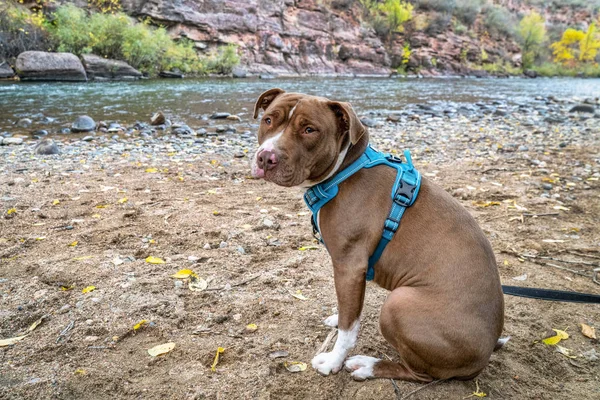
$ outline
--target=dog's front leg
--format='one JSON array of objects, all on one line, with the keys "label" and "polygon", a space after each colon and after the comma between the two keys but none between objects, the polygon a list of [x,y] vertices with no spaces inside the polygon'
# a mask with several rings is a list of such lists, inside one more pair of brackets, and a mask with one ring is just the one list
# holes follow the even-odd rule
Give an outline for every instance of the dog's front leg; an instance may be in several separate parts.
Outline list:
[{"label": "dog's front leg", "polygon": [[335,284],[338,303],[338,335],[333,351],[319,354],[313,358],[312,365],[320,374],[325,376],[340,371],[349,352],[356,345],[360,324],[360,316],[363,305],[365,289],[365,279],[367,259],[363,257],[344,257],[343,260],[333,262]]}]

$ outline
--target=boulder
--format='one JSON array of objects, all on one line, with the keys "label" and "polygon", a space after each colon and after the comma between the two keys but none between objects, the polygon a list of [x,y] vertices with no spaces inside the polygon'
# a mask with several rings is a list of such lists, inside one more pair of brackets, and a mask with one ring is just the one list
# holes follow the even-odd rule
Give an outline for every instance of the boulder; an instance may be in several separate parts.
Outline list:
[{"label": "boulder", "polygon": [[42,140],[36,145],[35,149],[35,153],[41,155],[48,155],[59,154],[59,150],[56,144],[52,139],[47,138]]},{"label": "boulder", "polygon": [[160,110],[151,117],[151,125],[154,126],[161,125],[165,123],[166,119],[164,115]]},{"label": "boulder", "polygon": [[4,61],[0,61],[0,79],[6,79],[14,77],[15,73],[14,72],[8,63],[9,62]]},{"label": "boulder", "polygon": [[238,78],[242,79],[247,77],[247,72],[245,69],[238,66],[237,66],[233,68],[232,73],[232,77],[234,78]]},{"label": "boulder", "polygon": [[523,73],[526,77],[531,78],[537,78],[538,76],[538,75],[537,71],[533,70],[525,70]]},{"label": "boulder", "polygon": [[164,78],[173,78],[180,79],[184,78],[184,76],[181,72],[169,71],[162,71],[159,73],[159,77]]},{"label": "boulder", "polygon": [[39,51],[26,51],[18,56],[15,66],[17,73],[22,80],[41,81],[87,81],[87,76],[84,68],[78,57],[70,53],[51,53]]},{"label": "boulder", "polygon": [[83,116],[79,116],[72,125],[71,130],[71,131],[76,133],[93,131],[95,129],[96,125],[95,121],[90,117],[85,115]]},{"label": "boulder", "polygon": [[87,54],[82,56],[83,63],[89,79],[108,79],[112,80],[127,79],[138,79],[142,77],[142,73],[123,61],[108,59],[92,54]]},{"label": "boulder", "polygon": [[590,105],[582,104],[581,105],[577,105],[570,109],[569,112],[572,113],[576,112],[589,113],[594,114],[596,111],[595,107]]},{"label": "boulder", "polygon": [[23,143],[23,139],[21,138],[7,137],[9,138],[4,138],[2,142],[2,145],[19,145]]}]

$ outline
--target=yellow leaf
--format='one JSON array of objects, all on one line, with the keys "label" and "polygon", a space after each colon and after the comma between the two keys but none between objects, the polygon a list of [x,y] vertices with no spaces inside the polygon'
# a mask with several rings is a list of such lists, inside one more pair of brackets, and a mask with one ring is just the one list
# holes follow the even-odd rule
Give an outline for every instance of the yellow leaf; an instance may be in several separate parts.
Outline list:
[{"label": "yellow leaf", "polygon": [[206,192],[209,194],[217,194],[217,191],[213,189],[209,190]]},{"label": "yellow leaf", "polygon": [[567,339],[569,338],[569,334],[565,331],[556,329],[552,329],[557,335],[558,336],[562,339]]},{"label": "yellow leaf", "polygon": [[554,206],[553,209],[558,210],[569,211],[570,209],[566,207],[558,205],[559,206]]},{"label": "yellow leaf", "polygon": [[8,209],[6,212],[7,215],[10,215],[17,212],[16,208],[10,208],[12,209]]},{"label": "yellow leaf", "polygon": [[27,330],[26,336],[28,334],[37,328],[43,321],[43,320],[48,316],[44,315],[33,323]]},{"label": "yellow leaf", "polygon": [[141,320],[140,322],[133,326],[133,330],[136,331],[149,322],[146,320]]},{"label": "yellow leaf", "polygon": [[311,250],[316,250],[319,248],[316,246],[303,246],[298,249],[298,250],[302,251]]},{"label": "yellow leaf", "polygon": [[544,182],[551,183],[555,183],[555,180],[552,179],[547,177],[543,177],[542,180]]},{"label": "yellow leaf", "polygon": [[101,215],[97,214],[94,214],[93,213],[92,218],[97,219],[101,219]]},{"label": "yellow leaf", "polygon": [[216,210],[215,210],[211,213],[216,216],[220,215],[220,212]]},{"label": "yellow leaf", "polygon": [[188,285],[189,289],[192,291],[203,291],[207,288],[208,284],[204,279],[200,278],[195,274],[191,274],[193,275],[190,275],[190,281]]},{"label": "yellow leaf", "polygon": [[56,199],[55,200],[54,199],[52,203],[53,205],[57,205],[61,202],[57,199]]},{"label": "yellow leaf", "polygon": [[82,290],[82,293],[88,293],[93,291],[97,288],[96,287],[91,285],[87,287]]},{"label": "yellow leaf", "polygon": [[88,372],[84,369],[80,368],[74,371],[74,375],[86,375],[87,373]]},{"label": "yellow leaf", "polygon": [[4,347],[6,346],[13,345],[27,337],[27,335],[24,335],[20,336],[7,339],[0,340],[0,347]]},{"label": "yellow leaf", "polygon": [[246,330],[250,332],[253,332],[257,330],[258,328],[259,327],[255,324],[253,323],[246,325]]},{"label": "yellow leaf", "polygon": [[303,300],[308,300],[308,298],[303,295],[302,294],[301,290],[297,290],[296,293],[291,293],[292,296],[298,299]]},{"label": "yellow leaf", "polygon": [[100,205],[95,206],[95,208],[100,209],[106,208],[110,206],[109,204],[103,204],[105,205],[100,204]]},{"label": "yellow leaf", "polygon": [[147,242],[150,244],[154,244],[157,242],[153,239],[151,239]]},{"label": "yellow leaf", "polygon": [[211,370],[214,372],[216,371],[216,367],[219,361],[219,355],[225,352],[225,348],[221,347],[218,347],[213,363],[211,366]]},{"label": "yellow leaf", "polygon": [[126,197],[120,199],[119,198],[118,203],[123,204],[127,202],[128,202],[128,198]]},{"label": "yellow leaf", "polygon": [[155,264],[163,264],[166,262],[158,257],[150,256],[145,259],[146,263]]},{"label": "yellow leaf", "polygon": [[150,173],[157,173],[158,171],[158,169],[154,168],[147,168],[145,171],[145,172]]},{"label": "yellow leaf", "polygon": [[171,342],[156,346],[148,350],[148,352],[151,356],[155,357],[160,355],[165,354],[171,351],[175,348],[176,344],[177,343]]},{"label": "yellow leaf", "polygon": [[290,362],[285,362],[284,365],[287,370],[292,373],[301,372],[305,371],[307,368],[307,364],[302,362],[296,361],[292,361]]},{"label": "yellow leaf", "polygon": [[42,241],[46,239],[46,237],[36,237],[35,240],[40,241]]},{"label": "yellow leaf", "polygon": [[92,258],[95,256],[83,256],[79,257],[73,258],[73,260],[78,261],[79,261]]},{"label": "yellow leaf", "polygon": [[556,335],[542,340],[543,343],[547,345],[556,345],[562,340],[560,336]]},{"label": "yellow leaf", "polygon": [[70,247],[74,247],[78,245],[78,241],[75,241],[69,244]]},{"label": "yellow leaf", "polygon": [[61,285],[60,290],[63,291],[68,291],[73,289],[74,287],[74,285],[66,286],[68,285]]},{"label": "yellow leaf", "polygon": [[595,332],[595,328],[583,323],[581,323],[581,331],[583,335],[589,338],[593,339],[597,339]]},{"label": "yellow leaf", "polygon": [[195,274],[192,270],[188,269],[182,269],[175,274],[171,276],[172,278],[183,279],[187,278],[191,275]]}]

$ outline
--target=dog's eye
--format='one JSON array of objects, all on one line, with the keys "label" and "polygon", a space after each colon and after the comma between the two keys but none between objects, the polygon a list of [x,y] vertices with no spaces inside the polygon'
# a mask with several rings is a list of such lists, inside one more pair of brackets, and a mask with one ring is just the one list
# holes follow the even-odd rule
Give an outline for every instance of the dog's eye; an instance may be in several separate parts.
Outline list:
[{"label": "dog's eye", "polygon": [[268,118],[268,117],[264,119],[264,120],[267,125],[271,125],[272,120],[270,119],[272,118]]},{"label": "dog's eye", "polygon": [[305,132],[306,134],[310,134],[314,132],[316,132],[314,131],[316,130],[311,127],[307,127],[306,129],[305,127]]}]

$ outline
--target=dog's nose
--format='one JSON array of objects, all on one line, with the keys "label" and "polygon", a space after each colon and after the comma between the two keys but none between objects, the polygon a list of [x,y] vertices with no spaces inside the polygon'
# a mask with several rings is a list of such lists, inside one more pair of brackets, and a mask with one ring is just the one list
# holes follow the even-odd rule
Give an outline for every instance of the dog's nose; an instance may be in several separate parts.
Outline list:
[{"label": "dog's nose", "polygon": [[259,167],[266,171],[272,169],[276,166],[278,162],[278,158],[274,152],[263,150],[258,154],[257,161]]}]

